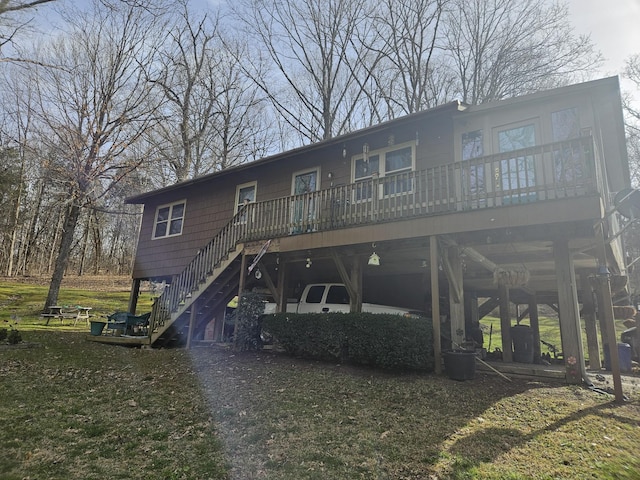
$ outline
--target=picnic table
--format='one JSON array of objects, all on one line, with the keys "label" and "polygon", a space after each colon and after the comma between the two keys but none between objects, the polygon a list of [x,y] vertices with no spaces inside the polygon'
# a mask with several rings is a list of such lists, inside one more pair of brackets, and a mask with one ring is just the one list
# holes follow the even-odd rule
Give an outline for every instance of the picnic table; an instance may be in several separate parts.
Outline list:
[{"label": "picnic table", "polygon": [[77,324],[78,320],[86,320],[87,324],[89,324],[90,313],[89,313],[92,307],[80,306],[76,306],[72,307],[66,306],[53,305],[46,307],[45,312],[40,315],[46,319],[46,325],[49,325],[49,323],[52,318],[56,318],[60,320],[61,324],[63,323],[64,319],[74,319],[74,326]]}]

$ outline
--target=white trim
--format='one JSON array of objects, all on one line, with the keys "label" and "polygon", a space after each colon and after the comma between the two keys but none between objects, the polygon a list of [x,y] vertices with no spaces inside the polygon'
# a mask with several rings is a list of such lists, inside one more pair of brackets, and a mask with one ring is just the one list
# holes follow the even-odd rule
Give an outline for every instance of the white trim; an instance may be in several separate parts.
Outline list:
[{"label": "white trim", "polygon": [[253,186],[254,190],[254,203],[257,199],[257,181],[248,182],[243,184],[237,184],[236,189],[234,200],[234,215],[238,214],[239,206],[240,206],[239,199],[240,190]]},{"label": "white trim", "polygon": [[[411,147],[411,165],[410,170],[415,172],[416,164],[416,148],[415,141],[411,141],[385,147],[380,149],[372,150],[368,153],[368,157],[379,156],[379,167],[380,171],[378,173],[380,177],[384,177],[386,174],[386,153]],[[352,183],[356,183],[355,174],[355,167],[357,160],[363,160],[364,156],[361,152],[360,154],[352,156],[351,165],[351,179]],[[371,174],[369,176],[358,179],[359,180],[370,178]]]},{"label": "white trim", "polygon": [[[182,199],[171,203],[160,205],[156,208],[153,225],[151,239],[156,240],[179,236],[182,235],[184,228],[184,223],[186,216],[186,199]],[[158,224],[158,215],[160,210],[169,207],[169,213],[166,222],[167,223],[166,227],[165,234],[160,236],[156,236],[156,231]],[[179,233],[170,234],[171,223],[176,219],[181,219],[180,229]],[[183,205],[182,217],[173,217],[173,208],[177,205]]]},{"label": "white trim", "polygon": [[302,175],[310,173],[316,173],[316,189],[313,191],[317,191],[321,189],[321,179],[322,181],[321,172],[321,166],[316,166],[318,167],[314,167],[302,170],[297,171],[292,173],[291,182],[291,195],[295,195],[295,181],[296,177]]}]

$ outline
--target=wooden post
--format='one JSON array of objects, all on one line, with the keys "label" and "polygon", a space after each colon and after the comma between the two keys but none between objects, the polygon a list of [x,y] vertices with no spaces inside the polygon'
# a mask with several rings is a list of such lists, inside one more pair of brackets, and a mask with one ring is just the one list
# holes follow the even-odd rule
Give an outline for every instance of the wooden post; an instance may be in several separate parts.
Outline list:
[{"label": "wooden post", "polygon": [[501,332],[502,341],[503,361],[506,362],[513,362],[511,329],[510,302],[509,287],[505,285],[499,285],[498,289],[499,291],[500,312]]},{"label": "wooden post", "polygon": [[569,249],[567,238],[554,240],[553,245],[557,284],[560,331],[566,371],[566,379],[568,383],[577,384],[582,383],[582,371],[584,364],[584,356],[583,352],[575,272],[572,255]]},{"label": "wooden post", "polygon": [[[248,260],[247,256],[243,250],[240,271],[238,291],[238,302],[241,302],[241,297],[246,285],[247,267]],[[233,337],[235,339],[237,324],[238,322],[234,322]]]},{"label": "wooden post", "polygon": [[129,301],[128,310],[130,313],[135,314],[137,307],[137,303],[140,290],[141,279],[133,279],[132,284]]},{"label": "wooden post", "polygon": [[591,370],[599,370],[602,368],[596,321],[596,312],[591,283],[587,272],[583,271],[580,276],[580,285],[582,293],[583,316],[585,324],[589,361],[589,366]]},{"label": "wooden post", "polygon": [[197,315],[198,308],[197,307],[198,301],[197,300],[192,303],[190,308],[189,325],[188,334],[187,338],[186,349],[190,349],[193,336],[193,331],[196,323]]},{"label": "wooden post", "polygon": [[439,271],[438,245],[437,236],[430,236],[430,255],[431,299],[432,322],[433,334],[433,347],[435,362],[435,371],[438,375],[442,373],[441,348],[440,314],[439,295]]},{"label": "wooden post", "polygon": [[353,312],[358,313],[362,311],[363,296],[362,273],[362,266],[360,257],[354,256],[351,268],[351,283],[354,288],[354,294],[350,300],[350,311]]},{"label": "wooden post", "polygon": [[287,304],[286,287],[285,283],[286,277],[286,262],[279,263],[278,271],[277,288],[278,296],[275,300],[276,304],[276,311],[280,313],[282,312],[286,312]]},{"label": "wooden post", "polygon": [[534,292],[529,297],[528,313],[530,321],[530,325],[533,335],[533,340],[534,362],[541,357],[541,348],[540,335],[537,296]]},{"label": "wooden post", "polygon": [[447,248],[447,259],[449,264],[449,268],[445,268],[448,274],[449,280],[449,295],[450,309],[451,331],[450,333],[452,341],[455,342],[453,346],[459,348],[466,340],[464,308],[463,273],[459,246],[451,246]]}]

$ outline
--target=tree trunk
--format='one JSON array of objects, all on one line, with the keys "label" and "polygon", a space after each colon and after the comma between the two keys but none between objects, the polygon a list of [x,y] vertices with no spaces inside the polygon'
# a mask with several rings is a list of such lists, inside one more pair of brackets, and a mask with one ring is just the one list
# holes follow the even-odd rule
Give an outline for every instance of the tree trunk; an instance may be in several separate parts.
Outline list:
[{"label": "tree trunk", "polygon": [[74,203],[67,212],[64,224],[60,246],[55,262],[55,266],[46,301],[44,307],[57,304],[59,291],[68,262],[75,231],[80,213],[80,206]]}]

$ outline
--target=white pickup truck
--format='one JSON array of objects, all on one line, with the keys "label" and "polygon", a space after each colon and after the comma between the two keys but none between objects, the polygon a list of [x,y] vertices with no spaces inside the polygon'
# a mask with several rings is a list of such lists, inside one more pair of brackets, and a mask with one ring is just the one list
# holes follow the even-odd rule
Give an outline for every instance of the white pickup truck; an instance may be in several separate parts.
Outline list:
[{"label": "white pickup truck", "polygon": [[[286,311],[292,313],[318,313],[339,312],[348,313],[350,310],[350,298],[347,290],[344,284],[336,283],[307,284],[303,291],[299,302],[287,303]],[[424,313],[404,308],[366,303],[362,303],[362,312],[397,314],[408,316],[422,316]],[[276,313],[276,303],[266,303],[264,314]]]}]

